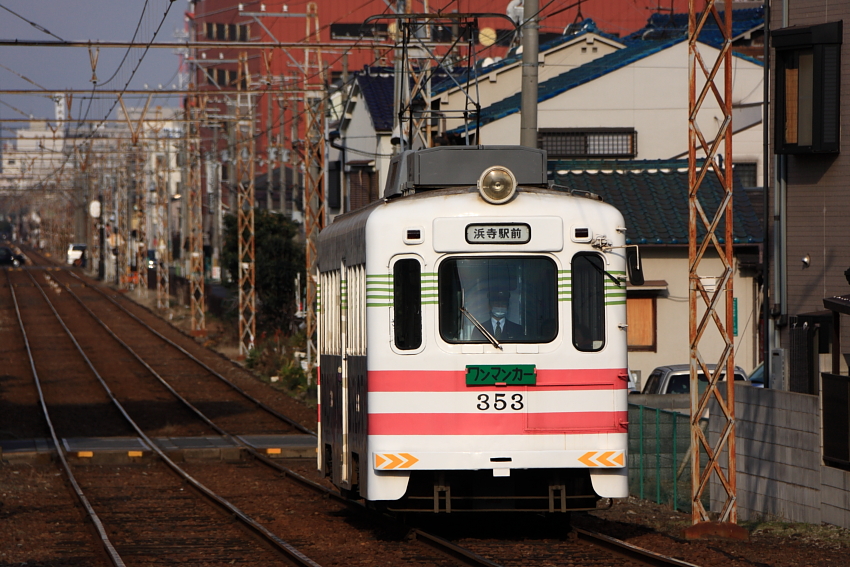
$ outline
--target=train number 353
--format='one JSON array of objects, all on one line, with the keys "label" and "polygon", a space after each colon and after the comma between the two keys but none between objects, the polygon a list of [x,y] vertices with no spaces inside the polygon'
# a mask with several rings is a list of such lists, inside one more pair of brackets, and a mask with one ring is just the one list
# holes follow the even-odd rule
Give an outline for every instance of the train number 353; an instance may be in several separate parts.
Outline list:
[{"label": "train number 353", "polygon": [[516,411],[520,410],[524,408],[523,399],[523,395],[518,393],[512,394],[508,400],[508,394],[504,393],[497,393],[492,395],[492,403],[490,394],[479,394],[477,398],[479,402],[476,407],[481,411],[486,411],[492,409],[499,411],[503,411],[508,409]]}]

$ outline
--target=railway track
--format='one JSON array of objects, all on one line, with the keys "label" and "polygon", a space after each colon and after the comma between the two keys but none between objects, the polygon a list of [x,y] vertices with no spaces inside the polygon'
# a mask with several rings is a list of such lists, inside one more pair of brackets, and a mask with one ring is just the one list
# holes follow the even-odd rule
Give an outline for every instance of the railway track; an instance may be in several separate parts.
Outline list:
[{"label": "railway track", "polygon": [[[284,467],[278,463],[273,461],[263,454],[256,451],[250,446],[244,446],[243,448],[254,457],[256,461],[261,462],[281,473],[288,479],[294,479],[300,482],[301,484],[319,492],[323,496],[322,501],[329,499],[337,501],[337,506],[341,505],[348,506],[352,504],[343,499],[340,495],[313,481],[308,480],[291,469]],[[42,292],[44,299],[49,302],[47,295],[52,290],[56,292],[61,292],[64,296],[66,304],[62,309],[67,311],[67,304],[68,298],[73,298],[77,304],[79,308],[84,310],[91,319],[98,319],[97,315],[89,309],[85,307],[84,303],[80,298],[68,285],[59,283],[59,281],[62,277],[63,272],[42,272],[41,277],[49,282],[49,287],[47,292]],[[122,345],[123,348],[135,358],[137,362],[146,368],[150,374],[155,375],[162,385],[165,386],[174,397],[180,397],[180,395],[175,389],[170,387],[165,379],[148,365],[133,351],[132,347],[115,335],[103,321],[98,322],[104,332],[109,334],[112,339]],[[211,428],[222,435],[234,440],[236,442],[240,442],[238,437],[229,433],[225,430],[219,427],[209,419],[188,401],[183,399],[183,404],[197,415],[196,416]],[[196,469],[192,475],[185,470],[192,467],[183,466],[181,470],[184,475],[184,481],[188,478],[195,479],[196,476],[210,476],[209,465],[204,464],[200,469],[208,469],[203,471]],[[156,445],[150,438],[144,435],[140,428],[136,428],[136,433],[145,441],[146,445],[153,446]],[[268,499],[263,490],[256,491],[258,498]],[[158,451],[158,455],[161,460],[167,459],[167,456]],[[94,339],[95,343],[102,345],[104,340],[102,339]],[[425,561],[426,564],[434,564],[433,557]],[[267,475],[262,481],[266,485],[270,480]],[[212,475],[221,477],[227,474],[218,472]],[[202,362],[196,360],[194,361],[209,370]],[[233,506],[229,513],[235,513],[236,506]],[[89,363],[91,370],[94,371],[94,365]],[[58,319],[60,314],[56,310],[55,314]],[[403,537],[399,537],[399,541],[403,541]],[[73,317],[80,319],[78,314]],[[110,484],[101,482],[96,484]],[[224,500],[220,496],[217,500]],[[409,547],[409,544],[404,544],[405,547]],[[69,329],[67,334],[71,334]]]},{"label": "railway track", "polygon": [[[91,318],[97,320],[99,325],[127,350],[131,355],[164,385],[176,397],[181,397],[156,370],[148,365],[141,356],[137,353],[113,331],[85,303],[93,304],[92,295],[96,293],[101,297],[107,299],[109,304],[117,308],[134,320],[137,325],[142,325],[161,340],[192,359],[194,363],[214,375],[221,382],[228,383],[233,390],[238,391],[240,389],[181,347],[139,319],[113,297],[96,286],[91,286],[77,275],[70,271],[62,270],[58,272],[50,272],[53,283],[51,287],[55,290],[61,290],[74,299],[81,309],[85,310]],[[477,554],[472,550],[420,530],[412,530],[409,538],[429,547],[459,563],[467,565],[496,565],[498,564]],[[245,450],[253,455],[255,459],[289,478],[297,481],[302,485],[320,493],[325,497],[350,506],[359,506],[346,501],[336,492],[270,459],[265,455],[246,445]],[[649,565],[689,565],[685,563],[679,562],[622,544],[618,553],[620,558],[626,553],[622,550],[631,548],[632,564]],[[183,399],[182,403],[219,434],[225,436],[231,435],[207,418],[187,400]],[[585,532],[574,532],[579,534],[582,540],[601,539],[609,539]],[[77,283],[77,291],[85,290],[87,296],[85,301],[72,289],[73,282]],[[605,542],[609,546],[618,546],[615,540]],[[253,399],[257,407],[261,407],[263,402]],[[159,456],[165,461],[167,458],[164,454]],[[42,291],[46,301],[48,295]],[[623,564],[621,559],[618,563],[610,564]],[[99,305],[104,306],[102,300]],[[635,560],[636,555],[640,561]],[[139,430],[140,435],[145,435]],[[137,332],[132,336],[137,336]]]},{"label": "railway track", "polygon": [[[165,508],[178,507],[195,532],[205,530],[208,534],[198,546],[184,540],[182,550],[185,560],[198,564],[208,562],[210,554],[236,557],[257,555],[269,558],[269,550],[273,550],[275,563],[282,558],[293,564],[315,566],[319,565],[223,498],[206,487],[182,469],[159,448],[133,420],[115,396],[58,313],[46,293],[31,274],[25,272],[54,315],[57,322],[116,408],[136,433],[182,481],[264,540],[267,545],[260,546],[254,538],[247,539],[235,530],[224,514],[214,519],[207,509],[202,510],[169,493],[185,491],[180,484],[153,484],[145,481],[146,472],[128,469],[127,476],[118,486],[106,481],[112,473],[85,471],[80,476],[76,467],[72,465],[55,426],[50,407],[58,404],[59,400],[52,400],[39,374],[33,347],[24,321],[14,283],[8,271],[9,287],[44,415],[50,429],[54,447],[70,484],[97,531],[98,537],[111,563],[117,566],[125,565],[123,556],[130,554],[136,559],[168,556],[175,549],[162,550],[163,537],[157,542],[151,541],[138,528],[138,503],[150,503],[148,518],[158,518]],[[146,488],[157,492],[168,491],[167,498],[153,498],[145,493]],[[47,337],[50,342],[58,341],[59,332],[53,332]],[[111,519],[107,526],[100,518],[105,513]],[[149,541],[149,545],[138,546],[134,542]],[[48,345],[42,345],[41,350],[47,350]]]}]

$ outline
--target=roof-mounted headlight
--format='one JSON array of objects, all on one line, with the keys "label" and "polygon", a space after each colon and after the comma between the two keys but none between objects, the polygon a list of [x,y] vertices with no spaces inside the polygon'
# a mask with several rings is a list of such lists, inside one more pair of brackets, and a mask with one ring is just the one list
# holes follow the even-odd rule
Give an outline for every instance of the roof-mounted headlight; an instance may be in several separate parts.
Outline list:
[{"label": "roof-mounted headlight", "polygon": [[515,194],[517,184],[514,174],[508,169],[501,166],[492,166],[484,171],[480,177],[477,184],[481,196],[488,202],[492,204],[503,204],[509,201]]}]

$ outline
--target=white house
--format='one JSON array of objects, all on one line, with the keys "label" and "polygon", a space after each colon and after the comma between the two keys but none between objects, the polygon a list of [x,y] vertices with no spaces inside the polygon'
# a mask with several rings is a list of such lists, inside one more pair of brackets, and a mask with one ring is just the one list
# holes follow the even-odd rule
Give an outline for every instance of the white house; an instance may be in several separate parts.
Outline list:
[{"label": "white house", "polygon": [[[550,159],[634,159],[645,160],[668,159],[687,156],[688,143],[688,46],[684,37],[658,41],[633,41],[623,48],[540,83],[537,113],[539,147],[548,150]],[[736,164],[748,164],[756,177],[754,185],[761,185],[762,142],[761,113],[764,67],[760,61],[738,55],[733,55],[733,159]],[[520,94],[516,93],[481,110],[480,136],[475,142],[482,144],[518,144],[520,139]],[[698,126],[706,133],[715,132],[722,116],[713,96],[706,97]],[[709,61],[716,57],[717,49],[700,43],[704,58]],[[448,132],[455,135],[463,135],[463,127]]]},{"label": "white house", "polygon": [[[440,109],[450,111],[466,108],[467,97],[476,98],[482,109],[519,92],[521,87],[522,67],[522,52],[520,48],[516,53],[511,56],[483,67],[473,73],[473,80],[466,82],[465,76],[455,80],[444,80],[434,89],[433,96],[440,100]],[[540,46],[540,52],[538,56],[538,82],[544,82],[625,47],[625,44],[610,36],[599,31],[591,20],[585,20],[578,32],[560,37]],[[450,113],[446,116],[444,129],[451,130],[458,127],[463,123],[457,113]]]}]

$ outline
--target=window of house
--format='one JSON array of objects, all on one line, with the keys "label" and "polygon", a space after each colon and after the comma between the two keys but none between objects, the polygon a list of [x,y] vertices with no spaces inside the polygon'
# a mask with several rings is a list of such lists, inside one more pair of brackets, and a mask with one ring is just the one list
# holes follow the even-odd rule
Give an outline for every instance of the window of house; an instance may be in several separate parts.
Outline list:
[{"label": "window of house", "polygon": [[733,165],[733,173],[741,187],[748,188],[758,187],[757,162],[735,162]]},{"label": "window of house", "polygon": [[238,82],[240,88],[247,89],[247,79],[243,76],[241,81],[239,81],[239,75],[238,71],[232,70],[228,70],[217,68],[208,68],[206,71],[208,82],[210,84],[222,88],[227,88],[229,89],[236,88]]},{"label": "window of house", "polygon": [[840,82],[840,49],[842,41],[842,21],[813,26],[785,28],[772,32],[773,45],[776,50],[775,109],[775,138],[776,152],[782,154],[832,152],[839,152],[840,115],[839,108]]},{"label": "window of house", "polygon": [[207,39],[212,40],[248,42],[250,34],[250,29],[249,25],[243,24],[230,24],[205,22],[203,26],[203,36]]},{"label": "window of house", "polygon": [[539,129],[538,134],[538,147],[547,151],[549,159],[635,157],[637,153],[637,132],[632,129]]},{"label": "window of house", "polygon": [[627,342],[629,351],[643,351],[656,352],[657,346],[656,303],[656,297],[627,297]]},{"label": "window of house", "polygon": [[378,198],[378,174],[369,167],[354,167],[354,165],[348,175],[349,191],[349,210],[353,211],[366,206]]}]

